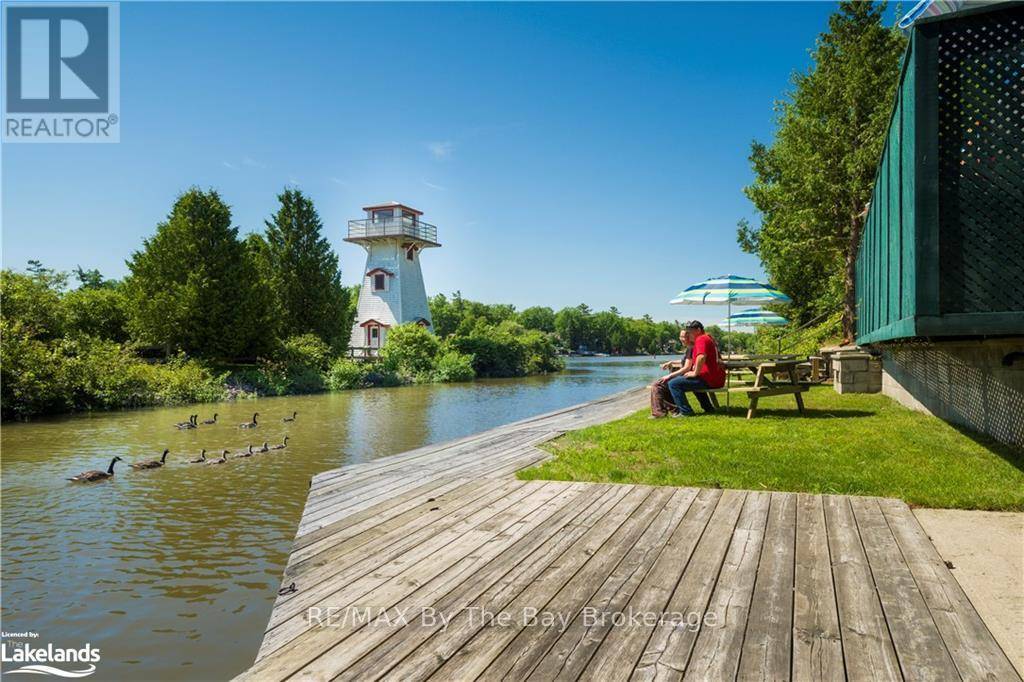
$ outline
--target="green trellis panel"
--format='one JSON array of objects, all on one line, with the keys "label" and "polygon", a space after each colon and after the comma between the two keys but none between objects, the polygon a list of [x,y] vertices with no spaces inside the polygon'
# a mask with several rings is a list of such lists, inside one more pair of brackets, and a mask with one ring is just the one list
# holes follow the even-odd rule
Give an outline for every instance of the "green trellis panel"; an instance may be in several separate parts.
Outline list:
[{"label": "green trellis panel", "polygon": [[1024,3],[1015,2],[981,7],[915,23],[902,64],[900,81],[863,231],[856,272],[858,344],[921,336],[1024,334]]}]

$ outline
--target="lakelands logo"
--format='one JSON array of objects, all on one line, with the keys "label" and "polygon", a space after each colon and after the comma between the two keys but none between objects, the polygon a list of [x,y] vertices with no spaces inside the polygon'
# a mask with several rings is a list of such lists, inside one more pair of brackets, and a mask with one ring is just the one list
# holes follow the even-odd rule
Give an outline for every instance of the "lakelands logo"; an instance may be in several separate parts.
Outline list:
[{"label": "lakelands logo", "polygon": [[[43,646],[34,646],[28,642],[9,643],[5,642],[0,645],[0,659],[3,665],[3,674],[37,674],[68,678],[76,678],[87,677],[96,671],[96,665],[100,660],[100,649],[93,647],[88,643],[78,648],[64,648],[54,647],[52,643]],[[4,636],[11,636],[16,633],[4,633]],[[18,667],[8,667],[15,663]]]},{"label": "lakelands logo", "polygon": [[119,6],[115,3],[38,4],[4,3],[2,36],[5,44],[3,54],[3,142],[119,142],[120,77],[119,60]]}]

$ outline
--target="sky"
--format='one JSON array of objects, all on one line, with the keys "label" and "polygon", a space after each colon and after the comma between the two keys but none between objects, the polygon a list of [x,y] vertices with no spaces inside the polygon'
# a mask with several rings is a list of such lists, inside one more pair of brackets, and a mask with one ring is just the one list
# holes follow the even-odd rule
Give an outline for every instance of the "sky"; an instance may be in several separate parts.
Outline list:
[{"label": "sky", "polygon": [[360,281],[366,252],[343,240],[348,219],[362,218],[362,205],[394,200],[416,207],[437,227],[442,247],[422,254],[427,294],[455,292],[473,300],[558,307],[580,304],[663,320],[699,318],[717,322],[725,311],[668,305],[675,293],[702,279],[727,273],[763,277],[757,257],[741,252],[734,238],[738,219],[758,220],[742,189],[753,180],[747,159],[751,140],[771,140],[773,102],[788,89],[793,71],[807,68],[815,37],[824,30],[835,3],[493,4],[135,3],[121,4],[121,139],[117,144],[4,144],[2,150],[2,266],[21,270],[30,257],[56,269],[97,268],[111,278],[127,274],[126,260],[166,217],[177,194],[192,186],[218,189],[242,235],[262,229],[284,187],[298,187],[314,199],[348,285]]}]

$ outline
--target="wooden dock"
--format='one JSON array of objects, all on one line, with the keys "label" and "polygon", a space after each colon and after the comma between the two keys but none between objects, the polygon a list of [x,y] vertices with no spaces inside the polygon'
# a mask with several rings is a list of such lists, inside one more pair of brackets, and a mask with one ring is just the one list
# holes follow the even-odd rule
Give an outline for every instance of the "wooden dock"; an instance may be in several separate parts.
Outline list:
[{"label": "wooden dock", "polygon": [[565,431],[623,416],[641,408],[647,392],[632,391],[450,442],[316,475],[257,661],[240,679],[549,680],[719,680],[724,679],[1021,680],[906,505],[891,499],[727,490],[516,480],[513,473],[549,456],[535,446]]}]

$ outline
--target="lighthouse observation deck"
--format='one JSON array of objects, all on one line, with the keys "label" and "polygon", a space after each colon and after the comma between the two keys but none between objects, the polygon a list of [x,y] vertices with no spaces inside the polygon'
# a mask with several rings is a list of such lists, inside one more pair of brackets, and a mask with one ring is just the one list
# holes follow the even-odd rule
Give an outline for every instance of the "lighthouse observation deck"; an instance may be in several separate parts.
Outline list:
[{"label": "lighthouse observation deck", "polygon": [[400,237],[410,238],[424,243],[425,246],[441,246],[437,239],[437,227],[416,217],[403,215],[352,220],[348,220],[348,234],[346,241],[356,242],[387,238]]}]

